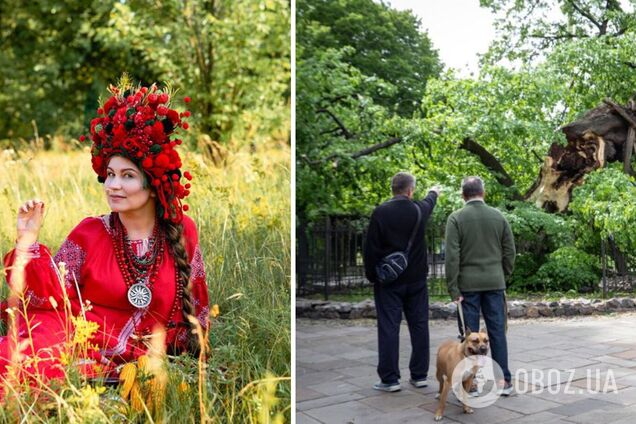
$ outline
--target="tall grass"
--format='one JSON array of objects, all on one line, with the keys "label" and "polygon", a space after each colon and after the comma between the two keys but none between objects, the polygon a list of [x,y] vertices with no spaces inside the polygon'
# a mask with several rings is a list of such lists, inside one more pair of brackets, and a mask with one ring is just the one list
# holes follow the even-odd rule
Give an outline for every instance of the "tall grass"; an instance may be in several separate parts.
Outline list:
[{"label": "tall grass", "polygon": [[[197,390],[191,390],[187,396],[175,389],[181,380],[190,381],[195,387],[199,371],[196,358],[182,358],[170,364],[170,381],[160,422],[198,422],[202,415],[216,422],[281,422],[290,420],[290,348],[290,149],[284,145],[258,154],[241,151],[230,153],[226,165],[221,168],[213,167],[199,153],[184,154],[184,169],[189,169],[194,177],[189,213],[198,226],[199,239],[206,267],[211,304],[218,304],[220,315],[213,319],[209,335],[210,351],[205,369],[204,396],[197,395]],[[89,151],[66,152],[0,152],[0,251],[6,254],[14,245],[17,207],[25,200],[36,197],[46,201],[47,210],[39,241],[56,251],[72,228],[85,217],[109,213],[102,189],[90,167]],[[30,395],[24,395],[21,407],[29,422],[61,422],[77,417],[88,422],[121,422],[125,419],[134,419],[136,415],[118,399],[116,388],[83,385],[80,378],[70,379],[57,389],[47,412],[43,410],[45,403],[29,404]],[[6,408],[0,408],[0,420],[9,421],[16,417]],[[2,293],[8,293],[5,284]]]}]

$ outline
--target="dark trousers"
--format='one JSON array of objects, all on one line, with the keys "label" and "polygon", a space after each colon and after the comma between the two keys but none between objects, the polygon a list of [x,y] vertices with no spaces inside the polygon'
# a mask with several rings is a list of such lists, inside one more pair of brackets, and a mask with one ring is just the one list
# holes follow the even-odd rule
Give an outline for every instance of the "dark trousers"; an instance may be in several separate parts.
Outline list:
[{"label": "dark trousers", "polygon": [[426,281],[422,282],[389,284],[385,286],[374,284],[374,295],[377,314],[378,332],[378,344],[379,360],[377,371],[380,378],[384,383],[395,383],[400,379],[399,360],[399,333],[403,311],[407,321],[411,340],[412,350],[409,366],[412,379],[418,380],[426,378],[428,374],[430,356],[429,348],[430,342],[428,324],[428,293]]},{"label": "dark trousers", "polygon": [[[465,324],[472,332],[479,331],[479,325],[480,309],[483,314],[489,339],[492,359],[502,368],[504,378],[507,382],[511,382],[511,375],[508,365],[508,356],[506,334],[506,314],[504,290],[491,290],[493,291],[470,292],[462,292],[463,299],[462,304]],[[461,329],[461,325],[458,314],[458,323]]]}]

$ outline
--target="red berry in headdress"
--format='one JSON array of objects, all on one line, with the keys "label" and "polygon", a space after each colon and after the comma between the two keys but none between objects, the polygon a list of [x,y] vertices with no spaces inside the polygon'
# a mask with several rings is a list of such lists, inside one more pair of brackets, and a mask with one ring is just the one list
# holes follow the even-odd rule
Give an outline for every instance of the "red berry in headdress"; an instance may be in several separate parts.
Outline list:
[{"label": "red berry in headdress", "polygon": [[167,115],[170,120],[174,124],[176,124],[180,122],[180,120],[179,115],[177,111],[172,109],[167,111]]},{"label": "red berry in headdress", "polygon": [[[189,124],[181,122],[181,116],[190,117],[190,112],[180,114],[177,110],[171,109],[168,105],[170,98],[168,93],[158,92],[156,85],[150,87],[142,87],[136,90],[129,87],[117,88],[111,86],[109,89],[113,95],[97,110],[99,116],[92,120],[90,126],[90,138],[93,142],[91,151],[93,168],[98,175],[98,179],[103,182],[106,177],[106,165],[113,155],[123,155],[137,164],[147,175],[156,192],[160,210],[165,218],[177,223],[181,221],[184,210],[189,210],[186,205],[181,206],[181,200],[190,193],[180,182],[182,162],[175,148],[183,142],[179,139],[170,140],[171,135],[180,128],[187,129]],[[183,174],[186,179],[193,179],[189,172]],[[87,138],[82,134],[79,141],[83,141]],[[186,96],[185,101],[189,102],[190,98]]]}]

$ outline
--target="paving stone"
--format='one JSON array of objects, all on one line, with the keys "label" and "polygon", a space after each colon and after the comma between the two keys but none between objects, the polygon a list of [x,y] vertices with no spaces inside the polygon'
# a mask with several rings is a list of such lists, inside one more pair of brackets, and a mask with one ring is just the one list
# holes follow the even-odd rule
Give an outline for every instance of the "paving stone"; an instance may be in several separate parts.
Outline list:
[{"label": "paving stone", "polygon": [[579,415],[586,412],[604,408],[612,404],[609,402],[593,399],[586,398],[566,405],[564,405],[548,410],[548,412],[561,415],[570,417],[572,416]]},{"label": "paving stone", "polygon": [[376,375],[376,369],[365,364],[366,365],[362,365],[353,367],[343,368],[339,369],[338,372],[345,376],[352,377],[358,377],[372,375]]},{"label": "paving stone", "polygon": [[359,387],[349,383],[342,381],[336,381],[334,382],[329,382],[318,384],[319,385],[307,386],[310,390],[321,393],[324,395],[334,395],[346,393],[351,393],[359,391]]},{"label": "paving stone", "polygon": [[304,387],[308,387],[326,382],[337,381],[342,380],[343,378],[342,374],[329,371],[320,372],[319,370],[315,372],[297,376],[298,384]]},{"label": "paving stone", "polygon": [[345,403],[363,398],[363,396],[359,394],[355,393],[347,393],[338,395],[324,397],[305,401],[301,402],[297,402],[296,410],[301,411],[309,411],[309,410],[321,408],[326,406],[342,404]]},{"label": "paving stone", "polygon": [[464,414],[461,406],[451,406],[447,405],[444,416],[462,423],[469,424],[484,424],[507,423],[514,423],[516,419],[524,417],[521,414],[501,408],[495,405],[492,405],[485,408],[475,409],[473,414]]},{"label": "paving stone", "polygon": [[611,390],[606,393],[600,393],[593,395],[593,398],[613,403],[619,404],[625,406],[636,405],[636,387],[627,387],[629,388],[622,389],[616,390],[618,391]]},{"label": "paving stone", "polygon": [[350,401],[306,410],[305,413],[311,417],[325,423],[332,424],[361,424],[369,422],[371,420],[376,419],[381,412],[370,406],[360,402],[354,401]]},{"label": "paving stone", "polygon": [[582,390],[580,393],[578,389],[571,386],[566,389],[565,387],[561,388],[557,393],[551,392],[545,389],[540,392],[531,394],[533,395],[531,396],[543,399],[560,404],[564,405],[573,403],[587,398]]},{"label": "paving stone", "polygon": [[358,348],[360,349],[354,350],[353,349],[343,353],[340,353],[339,356],[346,359],[353,359],[358,360],[361,358],[365,358],[370,357],[375,358],[376,362],[378,355],[377,350],[373,350],[362,348]]},{"label": "paving stone", "polygon": [[324,393],[318,392],[309,388],[301,386],[296,386],[296,401],[299,402],[324,397]]},{"label": "paving stone", "polygon": [[424,398],[420,395],[418,395],[405,391],[390,393],[384,393],[361,400],[360,402],[367,404],[383,412],[392,412],[399,411],[410,408],[416,408],[423,404]]},{"label": "paving stone", "polygon": [[613,356],[619,358],[625,359],[632,360],[636,359],[636,349],[629,349],[631,350],[621,351],[623,352],[610,353],[610,356]]},{"label": "paving stone", "polygon": [[315,369],[317,368],[322,371],[336,370],[338,369],[355,367],[368,365],[356,360],[341,359],[343,358],[334,359],[329,361],[312,364],[310,366]]},{"label": "paving stone", "polygon": [[615,424],[618,422],[623,421],[623,423],[634,423],[634,415],[636,414],[636,410],[632,407],[618,407],[614,406],[612,407],[603,408],[581,413],[567,418],[567,421],[579,424],[596,424],[600,423],[607,424]]},{"label": "paving stone", "polygon": [[616,365],[618,366],[625,367],[629,368],[636,367],[636,360],[630,360],[619,358],[613,356],[607,355],[591,358],[597,361]]},{"label": "paving stone", "polygon": [[298,424],[324,424],[320,421],[316,420],[313,418],[303,413],[297,413],[296,416],[296,421],[294,421]]},{"label": "paving stone", "polygon": [[549,424],[564,423],[563,416],[543,411],[515,419],[510,423],[519,424]]},{"label": "paving stone", "polygon": [[560,404],[555,402],[542,399],[538,397],[526,394],[507,397],[502,397],[497,400],[495,404],[499,407],[523,414],[523,415],[534,414],[560,406]]}]

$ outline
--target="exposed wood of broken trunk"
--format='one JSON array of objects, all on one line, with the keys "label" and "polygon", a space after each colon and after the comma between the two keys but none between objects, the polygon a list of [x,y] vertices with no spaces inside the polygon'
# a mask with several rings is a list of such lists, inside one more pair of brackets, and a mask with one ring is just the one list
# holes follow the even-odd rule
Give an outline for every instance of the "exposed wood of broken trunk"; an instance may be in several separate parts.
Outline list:
[{"label": "exposed wood of broken trunk", "polygon": [[563,146],[556,143],[552,144],[541,168],[537,179],[523,197],[550,212],[561,212],[566,210],[569,204],[573,188],[582,184],[585,175],[612,162],[620,161],[623,165],[626,173],[633,174],[631,159],[635,144],[634,140],[636,133],[636,115],[633,101],[626,109],[609,100],[603,105],[591,110],[580,119],[561,128],[567,138],[567,144]]}]

